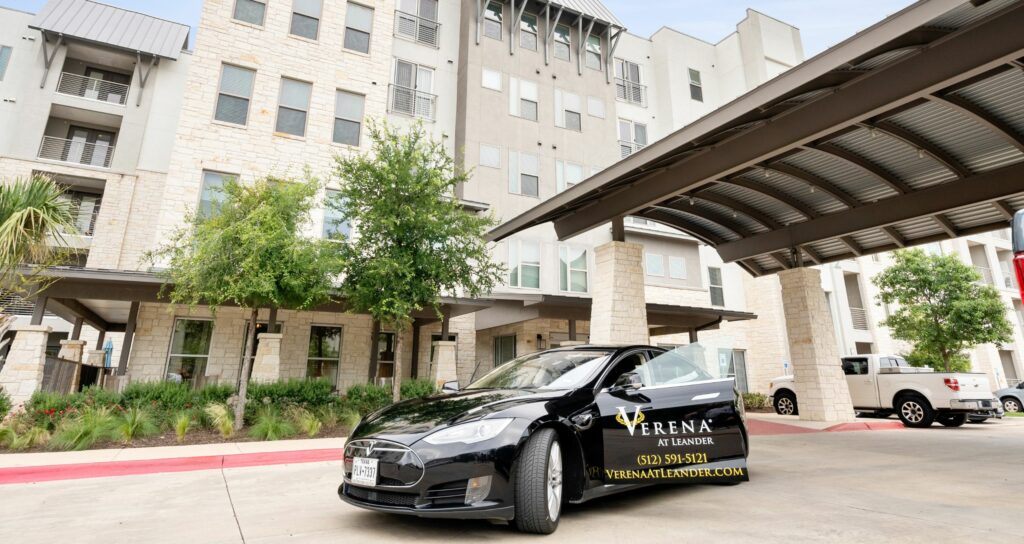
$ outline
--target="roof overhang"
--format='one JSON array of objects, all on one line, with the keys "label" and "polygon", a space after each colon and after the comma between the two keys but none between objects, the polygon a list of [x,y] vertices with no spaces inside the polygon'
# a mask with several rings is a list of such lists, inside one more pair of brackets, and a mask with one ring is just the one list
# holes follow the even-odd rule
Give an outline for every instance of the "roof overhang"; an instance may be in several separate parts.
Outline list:
[{"label": "roof overhang", "polygon": [[1006,226],[1013,210],[1024,208],[1024,36],[1024,2],[1017,0],[929,0],[916,3],[575,186],[492,230],[488,237],[495,241],[550,221],[562,240],[630,214],[672,226],[718,248],[723,257],[758,275],[813,262],[827,262]]},{"label": "roof overhang", "polygon": [[88,0],[50,0],[29,24],[30,28],[40,30],[44,36],[48,33],[123,50],[132,53],[177,60],[182,50],[187,49],[189,29],[186,25],[115,7]]}]

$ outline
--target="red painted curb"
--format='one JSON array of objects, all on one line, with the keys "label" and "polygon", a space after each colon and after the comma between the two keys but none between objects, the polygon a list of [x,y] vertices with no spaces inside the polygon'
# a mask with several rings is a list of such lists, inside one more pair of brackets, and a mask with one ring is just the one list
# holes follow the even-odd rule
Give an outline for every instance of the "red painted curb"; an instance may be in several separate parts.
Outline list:
[{"label": "red painted curb", "polygon": [[323,449],[191,457],[159,459],[19,467],[0,469],[0,484],[32,483],[50,481],[147,474],[179,472],[216,469],[303,463],[337,460],[342,459],[342,450],[335,448]]},{"label": "red painted curb", "polygon": [[746,422],[746,426],[749,434],[754,435],[768,435],[791,434],[816,433],[818,430],[791,425],[748,418]]},{"label": "red painted curb", "polygon": [[843,423],[831,426],[825,429],[824,432],[868,431],[881,430],[897,430],[906,428],[902,422],[892,421],[881,421],[877,422],[865,422]]}]

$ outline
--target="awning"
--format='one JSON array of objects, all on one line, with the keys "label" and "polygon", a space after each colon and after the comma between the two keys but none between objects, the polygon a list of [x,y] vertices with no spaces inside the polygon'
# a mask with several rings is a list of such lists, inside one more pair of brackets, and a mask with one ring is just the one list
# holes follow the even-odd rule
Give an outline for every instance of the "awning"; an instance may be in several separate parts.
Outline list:
[{"label": "awning", "polygon": [[88,0],[50,0],[30,23],[29,27],[40,31],[114,47],[135,53],[176,60],[188,44],[189,26]]},{"label": "awning", "polygon": [[717,248],[722,258],[759,275],[811,263],[821,263],[1005,227],[1014,210],[1024,208],[1024,23],[1024,3],[1019,0],[927,0],[915,4],[779,76],[712,113],[494,229],[488,239],[497,240],[550,221],[561,239],[566,239],[628,214],[675,227]]}]

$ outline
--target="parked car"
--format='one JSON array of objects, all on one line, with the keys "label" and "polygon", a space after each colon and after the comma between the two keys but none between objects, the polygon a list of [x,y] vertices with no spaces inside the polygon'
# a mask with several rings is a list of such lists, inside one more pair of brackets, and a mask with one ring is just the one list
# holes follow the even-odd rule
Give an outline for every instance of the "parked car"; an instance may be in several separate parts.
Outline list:
[{"label": "parked car", "polygon": [[574,346],[530,354],[503,364],[462,390],[395,404],[365,417],[354,429],[344,450],[344,478],[338,492],[343,501],[370,510],[430,517],[511,520],[520,531],[546,534],[556,530],[563,502],[580,503],[602,495],[657,483],[735,483],[748,480],[746,461],[748,445],[741,399],[731,378],[715,379],[704,370],[697,358],[651,346]]},{"label": "parked car", "polygon": [[993,394],[1001,401],[1004,412],[1024,412],[1024,380],[1014,387],[1000,389]]},{"label": "parked car", "polygon": [[[839,362],[845,375],[854,407],[858,412],[886,416],[895,412],[907,427],[929,427],[935,420],[947,427],[957,427],[965,424],[971,412],[992,410],[997,402],[992,397],[987,377],[984,373],[954,373],[936,372],[930,368],[913,367],[900,356],[871,354],[841,357]],[[798,414],[798,402],[792,376],[783,376],[773,380],[771,384],[772,401],[777,413],[787,415]]]}]

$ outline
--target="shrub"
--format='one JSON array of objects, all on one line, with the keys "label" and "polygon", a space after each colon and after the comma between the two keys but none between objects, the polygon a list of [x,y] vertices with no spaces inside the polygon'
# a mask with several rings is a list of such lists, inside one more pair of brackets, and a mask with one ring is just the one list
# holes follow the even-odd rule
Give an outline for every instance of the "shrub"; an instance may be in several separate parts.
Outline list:
[{"label": "shrub", "polygon": [[0,422],[4,419],[10,411],[12,407],[12,403],[10,397],[2,387],[0,387]]},{"label": "shrub", "polygon": [[127,443],[137,438],[155,435],[159,432],[159,428],[150,412],[145,408],[133,406],[122,412],[116,419],[115,435]]},{"label": "shrub", "polygon": [[81,450],[89,448],[98,442],[110,439],[115,433],[117,422],[110,408],[104,407],[88,407],[62,420],[59,424],[49,443],[52,448],[63,450]]},{"label": "shrub", "polygon": [[196,396],[193,406],[204,406],[210,403],[227,403],[228,399],[237,392],[235,386],[224,384],[212,384],[203,387],[195,392]]},{"label": "shrub", "polygon": [[226,404],[218,403],[207,404],[204,410],[210,422],[210,425],[220,433],[222,437],[227,438],[233,435],[234,431],[234,422],[233,413]]},{"label": "shrub", "polygon": [[316,436],[320,431],[322,427],[322,422],[313,413],[306,409],[298,406],[289,407],[288,415],[297,428],[299,432],[311,438]]},{"label": "shrub", "polygon": [[268,405],[261,407],[257,410],[254,422],[249,431],[250,436],[262,440],[277,440],[288,437],[296,433],[296,427],[289,419],[283,416],[281,412],[277,407]]},{"label": "shrub", "polygon": [[153,382],[142,382],[129,384],[122,392],[122,403],[125,407],[142,406],[165,410],[180,410],[196,404],[196,393],[188,383],[179,383],[168,381],[157,381]]},{"label": "shrub", "polygon": [[122,397],[120,393],[107,390],[97,386],[88,386],[80,392],[69,396],[69,400],[73,406],[80,408],[85,406],[104,407],[112,407],[122,404]]},{"label": "shrub", "polygon": [[323,379],[308,380],[304,379],[289,379],[289,380],[267,383],[251,383],[247,394],[249,398],[267,404],[271,404],[281,407],[289,405],[296,405],[306,407],[317,407],[335,403],[338,397],[334,392],[334,386],[329,380]]},{"label": "shrub", "polygon": [[437,392],[436,384],[433,380],[426,378],[416,379],[402,381],[400,385],[400,396],[402,400],[425,397]]},{"label": "shrub", "polygon": [[78,411],[74,404],[79,398],[79,394],[69,395],[40,391],[35,391],[26,404],[25,409],[32,422],[32,426],[37,426],[49,430],[54,430],[66,416],[74,415]]},{"label": "shrub", "polygon": [[315,414],[323,426],[330,427],[334,427],[340,422],[341,410],[338,404],[332,404],[316,409]]},{"label": "shrub", "polygon": [[361,415],[366,415],[386,406],[392,402],[392,394],[390,388],[385,387],[372,384],[358,384],[349,388],[346,392],[346,399],[348,407],[352,408]]},{"label": "shrub", "polygon": [[0,447],[6,447],[12,450],[20,450],[39,445],[46,444],[50,437],[50,433],[46,429],[38,427],[30,427],[20,434],[12,427],[0,428]]},{"label": "shrub", "polygon": [[757,410],[761,410],[769,408],[768,396],[760,393],[743,393],[742,396],[745,409]]},{"label": "shrub", "polygon": [[193,413],[189,411],[180,411],[173,416],[172,425],[178,442],[182,444],[192,424],[193,418]]},{"label": "shrub", "polygon": [[346,428],[350,430],[354,429],[359,423],[363,416],[353,408],[347,407],[340,413],[340,423]]}]

